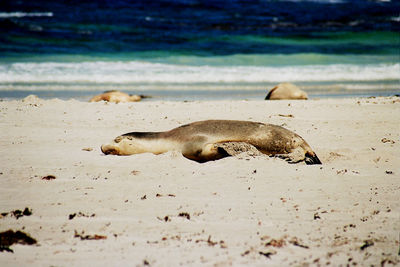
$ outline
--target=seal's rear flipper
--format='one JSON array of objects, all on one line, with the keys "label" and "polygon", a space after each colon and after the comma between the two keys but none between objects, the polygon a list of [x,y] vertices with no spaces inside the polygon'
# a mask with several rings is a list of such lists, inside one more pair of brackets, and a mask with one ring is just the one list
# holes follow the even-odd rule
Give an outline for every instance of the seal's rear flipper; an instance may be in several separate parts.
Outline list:
[{"label": "seal's rear flipper", "polygon": [[307,153],[305,156],[305,163],[308,165],[318,164],[322,164],[322,163],[319,159],[315,153],[313,154],[315,155],[311,155]]}]

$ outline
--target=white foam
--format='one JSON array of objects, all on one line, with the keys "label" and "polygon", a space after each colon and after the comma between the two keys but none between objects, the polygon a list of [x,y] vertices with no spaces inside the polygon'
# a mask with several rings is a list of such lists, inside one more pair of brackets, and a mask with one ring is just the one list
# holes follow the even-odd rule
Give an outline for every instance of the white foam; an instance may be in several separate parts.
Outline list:
[{"label": "white foam", "polygon": [[373,81],[400,80],[400,64],[391,63],[362,65],[346,64],[271,67],[267,66],[187,66],[133,61],[131,62],[91,62],[69,63],[26,63],[0,64],[0,83],[102,83],[125,84],[133,83],[138,84],[153,84],[157,83],[172,84],[222,83],[242,83],[287,82],[319,82],[342,81]]},{"label": "white foam", "polygon": [[52,17],[54,13],[50,12],[0,12],[0,18],[9,18],[18,17],[16,18],[23,17]]},{"label": "white foam", "polygon": [[400,22],[400,15],[397,17],[392,17],[391,20],[396,22]]}]

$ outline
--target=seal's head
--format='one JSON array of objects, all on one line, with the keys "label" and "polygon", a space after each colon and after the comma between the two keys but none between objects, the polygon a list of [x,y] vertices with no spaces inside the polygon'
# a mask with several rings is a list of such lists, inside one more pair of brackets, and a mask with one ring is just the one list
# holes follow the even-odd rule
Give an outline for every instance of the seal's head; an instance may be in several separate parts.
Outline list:
[{"label": "seal's head", "polygon": [[102,145],[101,148],[102,152],[107,155],[109,154],[116,155],[130,155],[149,152],[150,153],[158,154],[166,152],[173,149],[177,145],[170,141],[159,138],[159,133],[151,132],[133,132],[126,134],[122,135],[115,138],[111,143]]},{"label": "seal's head", "polygon": [[104,154],[109,155],[107,154],[118,155],[130,155],[134,154],[147,152],[147,151],[143,145],[139,142],[133,138],[129,136],[118,136],[118,137],[114,139],[111,143],[102,145],[101,150]]}]

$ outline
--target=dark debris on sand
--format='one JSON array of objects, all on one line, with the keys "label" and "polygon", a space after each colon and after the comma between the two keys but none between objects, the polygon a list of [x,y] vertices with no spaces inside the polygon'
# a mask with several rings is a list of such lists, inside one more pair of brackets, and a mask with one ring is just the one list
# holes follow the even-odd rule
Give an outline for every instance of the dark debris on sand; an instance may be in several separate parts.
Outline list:
[{"label": "dark debris on sand", "polygon": [[0,218],[2,217],[6,217],[9,214],[17,219],[24,216],[28,216],[32,215],[32,209],[29,209],[27,206],[23,211],[19,210],[19,209],[8,212],[2,212]]},{"label": "dark debris on sand", "polygon": [[77,213],[69,214],[68,218],[70,219],[68,220],[71,220],[75,218],[76,217],[88,217],[86,218],[94,217],[97,215],[93,213],[94,214],[88,215],[90,214],[85,214],[81,212],[79,212]]},{"label": "dark debris on sand", "polygon": [[75,229],[74,237],[76,238],[80,238],[80,240],[98,240],[107,239],[107,236],[95,234],[93,235],[85,235],[83,230],[82,233],[78,233]]},{"label": "dark debris on sand", "polygon": [[52,180],[56,179],[56,176],[52,175],[48,175],[43,177],[42,176],[42,180]]},{"label": "dark debris on sand", "polygon": [[0,235],[0,252],[6,251],[8,252],[12,252],[13,254],[13,250],[9,247],[14,244],[33,245],[37,243],[35,239],[31,237],[27,234],[21,231],[17,231],[15,232],[12,230],[6,230],[8,231],[1,232]]}]

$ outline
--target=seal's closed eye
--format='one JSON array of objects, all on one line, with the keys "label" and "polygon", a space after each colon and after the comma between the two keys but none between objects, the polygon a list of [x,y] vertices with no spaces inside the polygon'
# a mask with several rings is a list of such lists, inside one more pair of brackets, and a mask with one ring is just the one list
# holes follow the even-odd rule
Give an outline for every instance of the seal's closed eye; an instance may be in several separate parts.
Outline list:
[{"label": "seal's closed eye", "polygon": [[122,136],[119,136],[115,138],[114,141],[115,143],[119,143],[123,138]]}]

